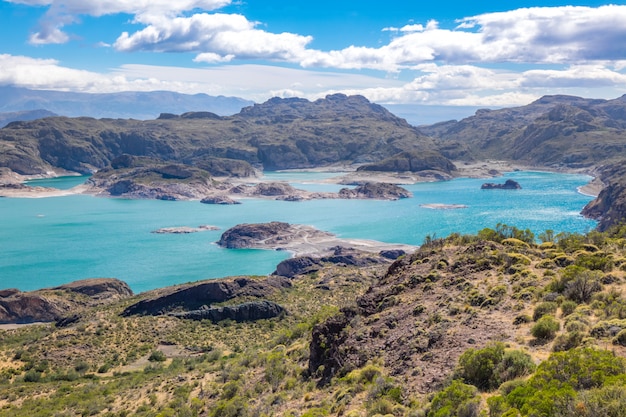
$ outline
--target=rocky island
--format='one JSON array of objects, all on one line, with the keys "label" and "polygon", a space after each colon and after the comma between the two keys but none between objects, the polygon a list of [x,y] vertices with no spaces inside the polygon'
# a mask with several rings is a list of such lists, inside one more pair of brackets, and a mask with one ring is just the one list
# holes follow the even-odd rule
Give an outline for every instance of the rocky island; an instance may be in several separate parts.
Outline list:
[{"label": "rocky island", "polygon": [[520,184],[518,182],[511,179],[507,179],[503,184],[493,183],[486,183],[482,184],[481,189],[496,189],[511,190],[520,189],[522,188]]},{"label": "rocky island", "polygon": [[402,250],[408,252],[415,250],[415,246],[400,244],[392,244],[360,239],[341,239],[330,233],[318,230],[313,227],[304,225],[294,225],[283,222],[271,222],[256,224],[241,224],[225,231],[217,243],[222,247],[235,249],[246,248],[281,250],[291,251],[297,255],[324,255],[332,252],[335,246],[344,246],[357,249],[361,251],[378,253],[385,250]]}]

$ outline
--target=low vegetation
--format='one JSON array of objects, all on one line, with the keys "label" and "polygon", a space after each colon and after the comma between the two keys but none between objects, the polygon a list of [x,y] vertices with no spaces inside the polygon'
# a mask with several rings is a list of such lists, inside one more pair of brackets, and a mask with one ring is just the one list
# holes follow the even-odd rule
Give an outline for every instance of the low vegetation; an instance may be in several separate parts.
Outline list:
[{"label": "low vegetation", "polygon": [[268,299],[285,307],[287,314],[277,318],[240,323],[228,320],[216,323],[163,316],[120,316],[122,310],[148,295],[144,294],[83,310],[80,319],[64,327],[45,323],[0,330],[0,416],[315,416],[576,416],[626,416],[626,266],[626,226],[583,235],[544,233],[537,242],[532,233],[503,224],[474,235],[452,235],[444,239],[429,238],[419,250],[388,265],[355,266],[327,265],[317,271],[293,277],[291,287],[270,294]]}]

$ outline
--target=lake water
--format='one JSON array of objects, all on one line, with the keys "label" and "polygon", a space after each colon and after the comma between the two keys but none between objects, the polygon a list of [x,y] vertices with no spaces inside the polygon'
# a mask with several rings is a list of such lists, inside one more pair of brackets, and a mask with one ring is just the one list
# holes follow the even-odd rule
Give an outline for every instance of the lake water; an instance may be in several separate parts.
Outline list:
[{"label": "lake water", "polygon": [[[597,223],[581,216],[580,211],[591,198],[577,192],[577,188],[591,180],[589,176],[533,172],[514,172],[490,181],[503,182],[510,177],[522,185],[522,190],[480,190],[483,179],[457,179],[445,182],[415,184],[404,187],[413,192],[414,198],[394,201],[346,200],[325,200],[294,202],[248,199],[235,206],[207,205],[194,201],[164,201],[111,199],[80,195],[34,199],[0,198],[0,288],[16,288],[27,290],[58,285],[82,278],[114,277],[124,280],[137,292],[174,284],[233,275],[263,275],[273,272],[277,263],[290,255],[284,252],[257,250],[235,250],[223,249],[214,244],[224,230],[241,223],[277,221],[312,225],[345,238],[364,238],[394,243],[421,244],[426,235],[446,236],[454,232],[473,233],[501,222],[538,233],[550,229],[556,231],[585,232],[594,228]],[[320,184],[315,181],[337,175],[328,173],[268,173],[267,179],[288,181],[298,188],[319,191],[336,191],[343,186],[332,184]],[[222,230],[187,234],[155,234],[150,232],[163,227],[213,225]],[[65,188],[78,184],[81,178],[71,178],[34,181],[30,184]],[[421,207],[420,204],[464,204],[468,208],[453,210],[437,210]]]}]

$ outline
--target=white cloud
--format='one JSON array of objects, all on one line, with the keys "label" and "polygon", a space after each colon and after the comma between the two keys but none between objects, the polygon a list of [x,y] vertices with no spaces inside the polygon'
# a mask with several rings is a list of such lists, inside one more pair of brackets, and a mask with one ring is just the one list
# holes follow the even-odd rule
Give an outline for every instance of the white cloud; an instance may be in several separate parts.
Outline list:
[{"label": "white cloud", "polygon": [[609,87],[626,87],[626,75],[612,70],[606,67],[598,65],[582,65],[578,66],[573,66],[565,70],[531,70],[524,72],[519,82],[520,86],[524,87],[545,88],[586,88]]},{"label": "white cloud", "polygon": [[8,2],[32,6],[49,6],[51,10],[64,10],[67,14],[99,16],[122,13],[133,14],[177,14],[181,12],[195,9],[199,9],[207,11],[216,10],[230,4],[233,0],[123,0],[4,0]]},{"label": "white cloud", "polygon": [[34,44],[55,44],[66,43],[71,37],[61,30],[70,23],[75,23],[80,15],[100,16],[123,13],[134,15],[138,18],[142,16],[169,16],[174,17],[182,12],[197,9],[208,11],[216,10],[230,4],[232,0],[102,0],[4,0],[13,3],[34,6],[48,6],[48,10],[40,21],[38,29],[30,36],[29,41]]},{"label": "white cloud", "polygon": [[195,62],[207,62],[211,63],[229,61],[235,58],[244,59],[266,59],[291,62],[299,60],[306,52],[306,46],[313,38],[289,33],[274,34],[254,28],[256,23],[248,21],[244,16],[232,14],[212,14],[202,13],[186,17],[169,18],[152,16],[142,19],[149,23],[147,27],[133,34],[123,33],[114,44],[115,48],[121,51],[135,51],[140,50],[201,52],[195,58]]}]

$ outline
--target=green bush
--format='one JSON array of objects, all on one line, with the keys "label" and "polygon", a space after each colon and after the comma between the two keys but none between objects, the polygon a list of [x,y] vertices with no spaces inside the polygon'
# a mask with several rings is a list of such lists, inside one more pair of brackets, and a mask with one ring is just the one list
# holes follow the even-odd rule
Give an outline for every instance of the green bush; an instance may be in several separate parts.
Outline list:
[{"label": "green bush", "polygon": [[433,397],[427,417],[445,417],[464,416],[469,417],[474,416],[478,416],[478,407],[480,400],[476,387],[462,383],[462,381],[454,380],[450,385],[438,393]]},{"label": "green bush", "polygon": [[579,331],[568,332],[568,333],[557,336],[552,346],[552,350],[556,352],[569,350],[577,347],[581,344],[584,337],[584,333]]},{"label": "green bush", "polygon": [[533,312],[533,321],[537,321],[542,317],[548,314],[553,315],[556,313],[558,306],[557,302],[548,301],[537,304]]},{"label": "green bush", "polygon": [[531,335],[537,339],[542,340],[550,340],[554,338],[557,332],[560,328],[560,324],[553,316],[549,315],[545,315],[539,319],[531,329]]},{"label": "green bush", "polygon": [[148,358],[149,362],[162,362],[166,361],[167,358],[165,354],[161,351],[157,350],[153,350]]},{"label": "green bush", "polygon": [[482,349],[469,349],[461,355],[456,373],[457,377],[462,379],[466,383],[471,384],[484,391],[492,390],[498,387],[503,382],[511,380],[531,373],[535,367],[530,356],[526,353],[518,350],[505,350],[503,343],[493,343]]},{"label": "green bush", "polygon": [[618,345],[625,346],[626,346],[626,330],[621,330],[616,336],[613,340],[613,343]]},{"label": "green bush", "polygon": [[568,316],[574,312],[578,304],[574,301],[570,300],[566,300],[561,303],[561,309],[562,315],[563,317]]}]

